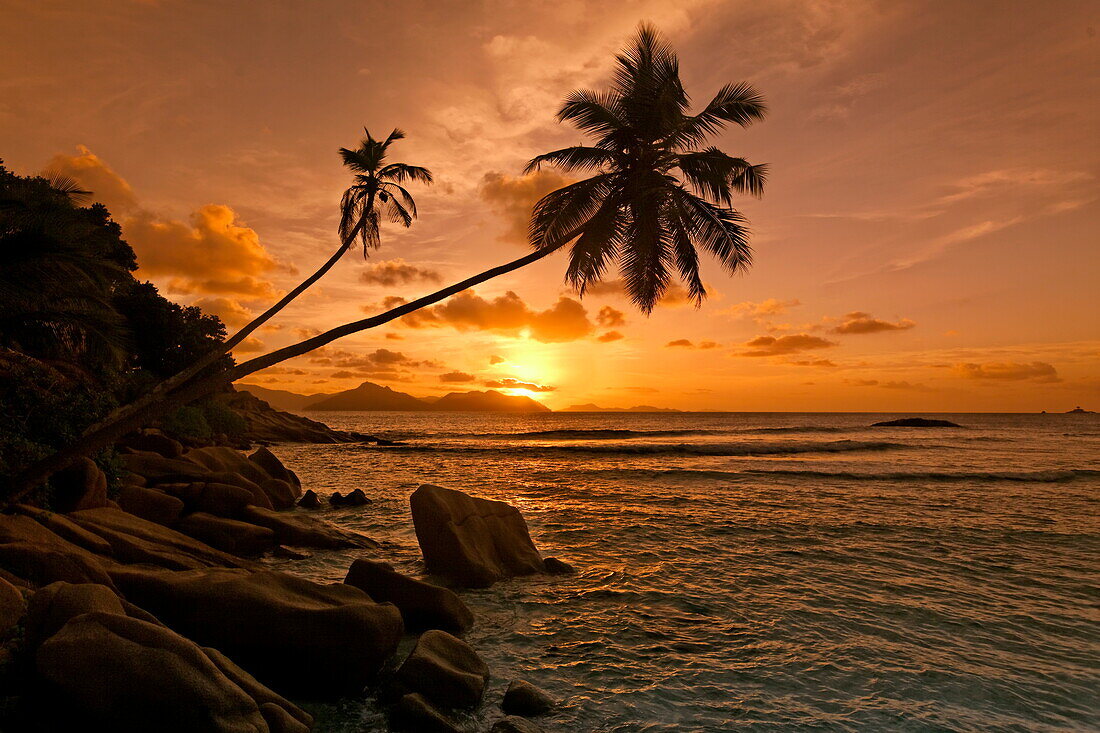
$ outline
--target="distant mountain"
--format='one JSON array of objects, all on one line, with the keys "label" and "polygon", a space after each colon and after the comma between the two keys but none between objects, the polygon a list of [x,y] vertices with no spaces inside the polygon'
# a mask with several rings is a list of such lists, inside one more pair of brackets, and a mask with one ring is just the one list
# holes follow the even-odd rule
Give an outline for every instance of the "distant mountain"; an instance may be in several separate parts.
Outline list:
[{"label": "distant mountain", "polygon": [[304,395],[288,391],[272,389],[244,383],[234,385],[238,391],[245,391],[263,400],[276,409],[287,411],[301,411],[308,405],[332,396],[330,393],[323,393]]},{"label": "distant mountain", "polygon": [[411,395],[369,382],[364,382],[356,388],[331,395],[327,395],[325,399],[308,404],[304,409],[308,411],[421,411],[432,409],[427,403]]},{"label": "distant mountain", "polygon": [[493,390],[489,390],[484,392],[474,391],[463,393],[450,393],[438,399],[427,408],[436,411],[491,411],[524,412],[550,412],[550,409],[530,397],[524,396],[509,396]]},{"label": "distant mountain", "polygon": [[636,412],[643,413],[666,412],[682,412],[673,408],[663,408],[647,405],[640,405],[627,408],[606,408],[598,406],[593,403],[585,403],[587,404],[572,405],[560,411],[567,412]]}]

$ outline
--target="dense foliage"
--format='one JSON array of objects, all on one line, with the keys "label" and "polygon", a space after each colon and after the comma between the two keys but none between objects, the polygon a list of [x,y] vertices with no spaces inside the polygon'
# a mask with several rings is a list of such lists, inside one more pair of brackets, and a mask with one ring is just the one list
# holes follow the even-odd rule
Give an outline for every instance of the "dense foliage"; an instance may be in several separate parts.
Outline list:
[{"label": "dense foliage", "polygon": [[[185,367],[226,337],[222,321],[194,307],[183,307],[164,298],[151,283],[138,281],[133,274],[137,267],[135,255],[103,205],[81,206],[87,195],[65,178],[20,177],[0,166],[0,440],[0,478],[76,439],[85,428],[155,383]],[[208,401],[167,417],[164,426],[183,437],[201,440],[218,433],[233,434],[244,431],[241,418],[216,402]],[[210,369],[223,369],[231,364],[228,356]],[[109,454],[97,459],[105,467],[112,463]]]}]

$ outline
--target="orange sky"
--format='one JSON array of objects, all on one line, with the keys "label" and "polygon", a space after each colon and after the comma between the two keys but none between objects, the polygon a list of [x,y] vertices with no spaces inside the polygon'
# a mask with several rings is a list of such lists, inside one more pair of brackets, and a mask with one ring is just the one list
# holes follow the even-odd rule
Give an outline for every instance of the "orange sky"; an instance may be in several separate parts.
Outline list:
[{"label": "orange sky", "polygon": [[531,201],[561,179],[520,177],[526,159],[582,139],[552,116],[570,89],[603,85],[615,51],[643,18],[659,26],[679,51],[685,86],[702,103],[726,81],[749,81],[765,93],[772,109],[767,121],[717,139],[726,152],[771,165],[766,197],[737,204],[752,221],[757,262],[749,276],[730,280],[710,262],[704,272],[712,297],[699,311],[672,298],[646,319],[609,286],[578,300],[561,285],[565,258],[559,255],[461,296],[411,322],[351,337],[318,354],[266,371],[249,381],[295,391],[332,392],[368,379],[419,395],[523,383],[545,387],[536,397],[555,409],[576,403],[740,410],[1004,411],[1100,407],[1100,67],[1100,6],[1093,2],[675,2],[401,2],[232,3],[173,0],[0,0],[0,158],[18,174],[59,167],[74,173],[112,209],[147,276],[178,302],[200,304],[237,326],[324,261],[335,248],[339,196],[348,182],[335,149],[356,144],[364,124],[379,136],[400,125],[410,136],[393,147],[394,158],[433,169],[437,185],[413,189],[422,218],[409,230],[385,227],[382,248],[367,262],[353,254],[237,356],[247,357],[381,308],[387,296],[411,297],[523,254],[519,233]]}]

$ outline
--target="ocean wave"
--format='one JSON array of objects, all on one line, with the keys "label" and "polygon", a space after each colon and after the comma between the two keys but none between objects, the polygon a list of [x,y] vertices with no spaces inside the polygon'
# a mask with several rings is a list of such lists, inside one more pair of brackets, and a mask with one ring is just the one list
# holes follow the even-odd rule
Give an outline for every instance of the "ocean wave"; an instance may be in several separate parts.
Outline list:
[{"label": "ocean wave", "polygon": [[638,439],[664,437],[752,434],[836,433],[846,432],[849,428],[822,426],[790,426],[785,427],[732,428],[722,429],[669,429],[647,430],[623,429],[559,429],[510,433],[472,433],[456,435],[452,437],[483,439],[539,440],[597,440]]},{"label": "ocean wave", "polygon": [[[900,443],[869,441],[840,440],[827,442],[779,443],[653,444],[589,445],[538,446],[524,447],[500,447],[452,444],[387,446],[380,449],[389,452],[415,452],[422,451],[472,453],[484,452],[502,455],[512,453],[527,456],[540,454],[549,455],[557,454],[646,455],[745,456],[789,455],[811,453],[835,453],[855,451],[879,451],[905,449],[912,446]],[[373,446],[361,446],[366,450],[379,449]]]},{"label": "ocean wave", "polygon": [[1067,482],[1083,478],[1100,478],[1100,470],[1082,469],[1060,469],[1029,471],[953,472],[890,472],[876,473],[842,472],[790,469],[748,469],[740,474],[787,476],[813,478],[876,481],[934,481],[938,482],[989,481],[1055,483]]}]

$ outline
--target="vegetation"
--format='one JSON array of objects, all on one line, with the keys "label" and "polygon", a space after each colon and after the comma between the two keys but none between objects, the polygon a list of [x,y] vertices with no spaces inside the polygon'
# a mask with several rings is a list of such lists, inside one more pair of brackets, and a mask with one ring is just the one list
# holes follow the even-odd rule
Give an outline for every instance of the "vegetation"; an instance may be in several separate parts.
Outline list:
[{"label": "vegetation", "polygon": [[[17,478],[17,493],[26,491],[78,457],[106,447],[122,435],[151,419],[212,393],[249,374],[312,351],[345,336],[381,325],[541,259],[571,244],[566,279],[582,293],[588,285],[601,279],[612,263],[617,263],[632,301],[647,314],[669,287],[674,272],[683,279],[697,304],[707,295],[698,271],[699,249],[714,256],[731,273],[744,272],[752,261],[744,218],[731,207],[734,193],[761,195],[767,169],[701,144],[730,123],[746,127],[766,114],[761,96],[748,84],[727,84],[699,113],[689,114],[689,98],[681,83],[677,56],[653,28],[642,26],[630,47],[618,55],[613,87],[607,92],[577,91],[570,95],[557,116],[596,138],[593,145],[570,147],[538,156],[529,163],[528,171],[548,164],[593,175],[549,194],[536,204],[531,223],[532,253],[375,316],[342,325],[311,338],[230,367],[198,373],[209,365],[209,355],[90,429],[77,442],[31,466]],[[368,134],[357,150],[341,149],[340,154],[356,178],[341,202],[340,249],[321,269],[213,353],[223,354],[325,273],[356,239],[365,249],[377,246],[380,214],[408,227],[416,211],[411,198],[400,184],[406,180],[431,181],[426,169],[384,162],[388,145],[404,136],[396,129],[385,141],[376,141]]]}]

